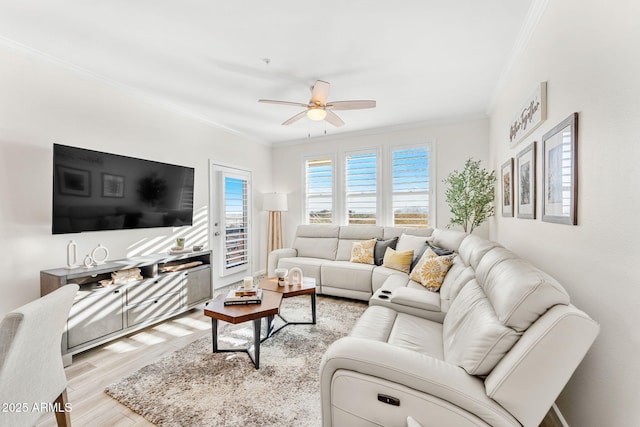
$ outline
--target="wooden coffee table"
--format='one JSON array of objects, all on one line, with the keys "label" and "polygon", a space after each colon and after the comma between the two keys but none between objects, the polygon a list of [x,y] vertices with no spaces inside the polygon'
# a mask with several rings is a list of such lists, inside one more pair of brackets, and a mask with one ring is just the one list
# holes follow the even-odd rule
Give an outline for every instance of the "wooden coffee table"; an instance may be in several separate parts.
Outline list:
[{"label": "wooden coffee table", "polygon": [[[256,369],[259,369],[261,334],[261,322],[262,318],[267,317],[267,337],[271,329],[274,316],[279,313],[279,307],[284,294],[265,290],[263,293],[262,303],[258,304],[236,305],[225,306],[224,302],[226,294],[219,295],[209,302],[204,310],[204,314],[212,319],[212,330],[213,352],[246,352],[253,362]],[[220,349],[218,346],[218,319],[229,323],[236,324],[252,320],[254,323],[254,335],[253,356],[250,351],[251,347],[236,349]]]},{"label": "wooden coffee table", "polygon": [[275,330],[270,330],[269,335],[270,336],[276,333],[286,326],[290,325],[311,324],[316,324],[316,284],[314,278],[304,278],[303,283],[296,285],[291,285],[287,284],[283,286],[279,286],[276,278],[265,278],[260,282],[259,287],[262,289],[282,294],[282,298],[287,298],[304,295],[309,295],[311,300],[312,322],[304,321],[288,321],[279,313],[276,314],[284,321],[284,325]]}]

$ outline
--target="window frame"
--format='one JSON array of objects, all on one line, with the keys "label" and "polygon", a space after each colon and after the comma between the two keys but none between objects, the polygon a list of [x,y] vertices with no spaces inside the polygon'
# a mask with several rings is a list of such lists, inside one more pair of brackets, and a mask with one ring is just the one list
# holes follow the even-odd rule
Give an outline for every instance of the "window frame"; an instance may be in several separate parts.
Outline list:
[{"label": "window frame", "polygon": [[385,143],[375,146],[343,150],[337,149],[332,152],[324,152],[303,155],[301,163],[301,180],[302,184],[301,199],[301,224],[309,224],[307,219],[306,167],[307,161],[326,159],[332,162],[332,225],[348,225],[348,214],[346,210],[346,159],[348,155],[371,153],[376,153],[376,226],[394,226],[393,221],[393,151],[414,148],[426,148],[429,154],[429,185],[428,228],[435,228],[437,223],[437,203],[436,196],[437,192],[436,171],[436,140],[426,140],[421,142]]},{"label": "window frame", "polygon": [[303,185],[301,193],[302,194],[301,201],[301,224],[313,224],[308,221],[307,210],[307,161],[329,160],[331,161],[332,169],[332,181],[331,188],[332,192],[331,196],[332,204],[332,220],[330,224],[337,224],[336,217],[338,213],[336,200],[337,188],[337,170],[336,157],[335,153],[327,153],[321,153],[302,156],[301,169],[301,181]]}]

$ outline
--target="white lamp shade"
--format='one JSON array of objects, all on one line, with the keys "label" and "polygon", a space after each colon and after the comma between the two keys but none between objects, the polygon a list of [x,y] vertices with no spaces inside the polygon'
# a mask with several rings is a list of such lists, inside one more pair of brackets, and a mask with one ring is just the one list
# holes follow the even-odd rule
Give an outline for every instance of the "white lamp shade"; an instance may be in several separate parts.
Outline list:
[{"label": "white lamp shade", "polygon": [[287,199],[287,195],[283,193],[267,193],[263,195],[263,210],[268,211],[288,211]]}]

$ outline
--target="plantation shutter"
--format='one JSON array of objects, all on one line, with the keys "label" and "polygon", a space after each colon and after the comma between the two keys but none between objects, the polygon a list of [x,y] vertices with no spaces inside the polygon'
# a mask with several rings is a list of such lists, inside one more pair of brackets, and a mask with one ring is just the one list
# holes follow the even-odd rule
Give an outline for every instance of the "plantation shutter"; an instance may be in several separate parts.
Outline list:
[{"label": "plantation shutter", "polygon": [[305,213],[306,223],[310,224],[329,223],[333,223],[333,163],[331,159],[325,158],[314,160],[307,160],[305,164]]},{"label": "plantation shutter", "polygon": [[424,146],[392,150],[392,199],[393,225],[403,227],[429,227],[430,190],[429,173],[429,148]]},{"label": "plantation shutter", "polygon": [[368,153],[350,154],[345,157],[345,206],[347,214],[348,224],[353,225],[361,224],[366,225],[376,225],[377,199],[377,155],[374,151]]},{"label": "plantation shutter", "polygon": [[248,201],[247,180],[245,179],[228,176],[224,176],[224,240],[225,261],[224,268],[228,271],[242,267],[248,263]]}]

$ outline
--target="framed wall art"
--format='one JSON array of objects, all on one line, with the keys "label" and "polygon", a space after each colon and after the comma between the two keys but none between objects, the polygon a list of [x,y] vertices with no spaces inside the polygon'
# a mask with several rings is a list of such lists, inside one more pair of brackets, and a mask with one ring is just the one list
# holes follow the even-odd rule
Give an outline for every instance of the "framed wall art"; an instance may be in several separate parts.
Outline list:
[{"label": "framed wall art", "polygon": [[502,200],[502,217],[513,217],[514,212],[513,193],[513,158],[510,158],[507,162],[502,165],[501,170],[501,178]]},{"label": "framed wall art", "polygon": [[84,197],[91,197],[91,180],[90,171],[60,165],[56,165],[56,177],[59,194]]},{"label": "framed wall art", "polygon": [[124,197],[124,176],[117,175],[113,175],[109,173],[102,173],[102,197]]},{"label": "framed wall art", "polygon": [[542,81],[535,89],[524,104],[518,111],[510,123],[509,138],[510,148],[514,148],[525,138],[529,135],[546,120],[547,113],[546,105],[547,83]]},{"label": "framed wall art", "polygon": [[577,211],[578,179],[577,167],[578,113],[574,113],[548,132],[542,138],[543,183],[542,206],[542,221],[573,225],[577,225]]},{"label": "framed wall art", "polygon": [[536,142],[534,141],[527,147],[517,154],[515,165],[515,169],[517,173],[517,217],[527,219],[536,219]]}]

